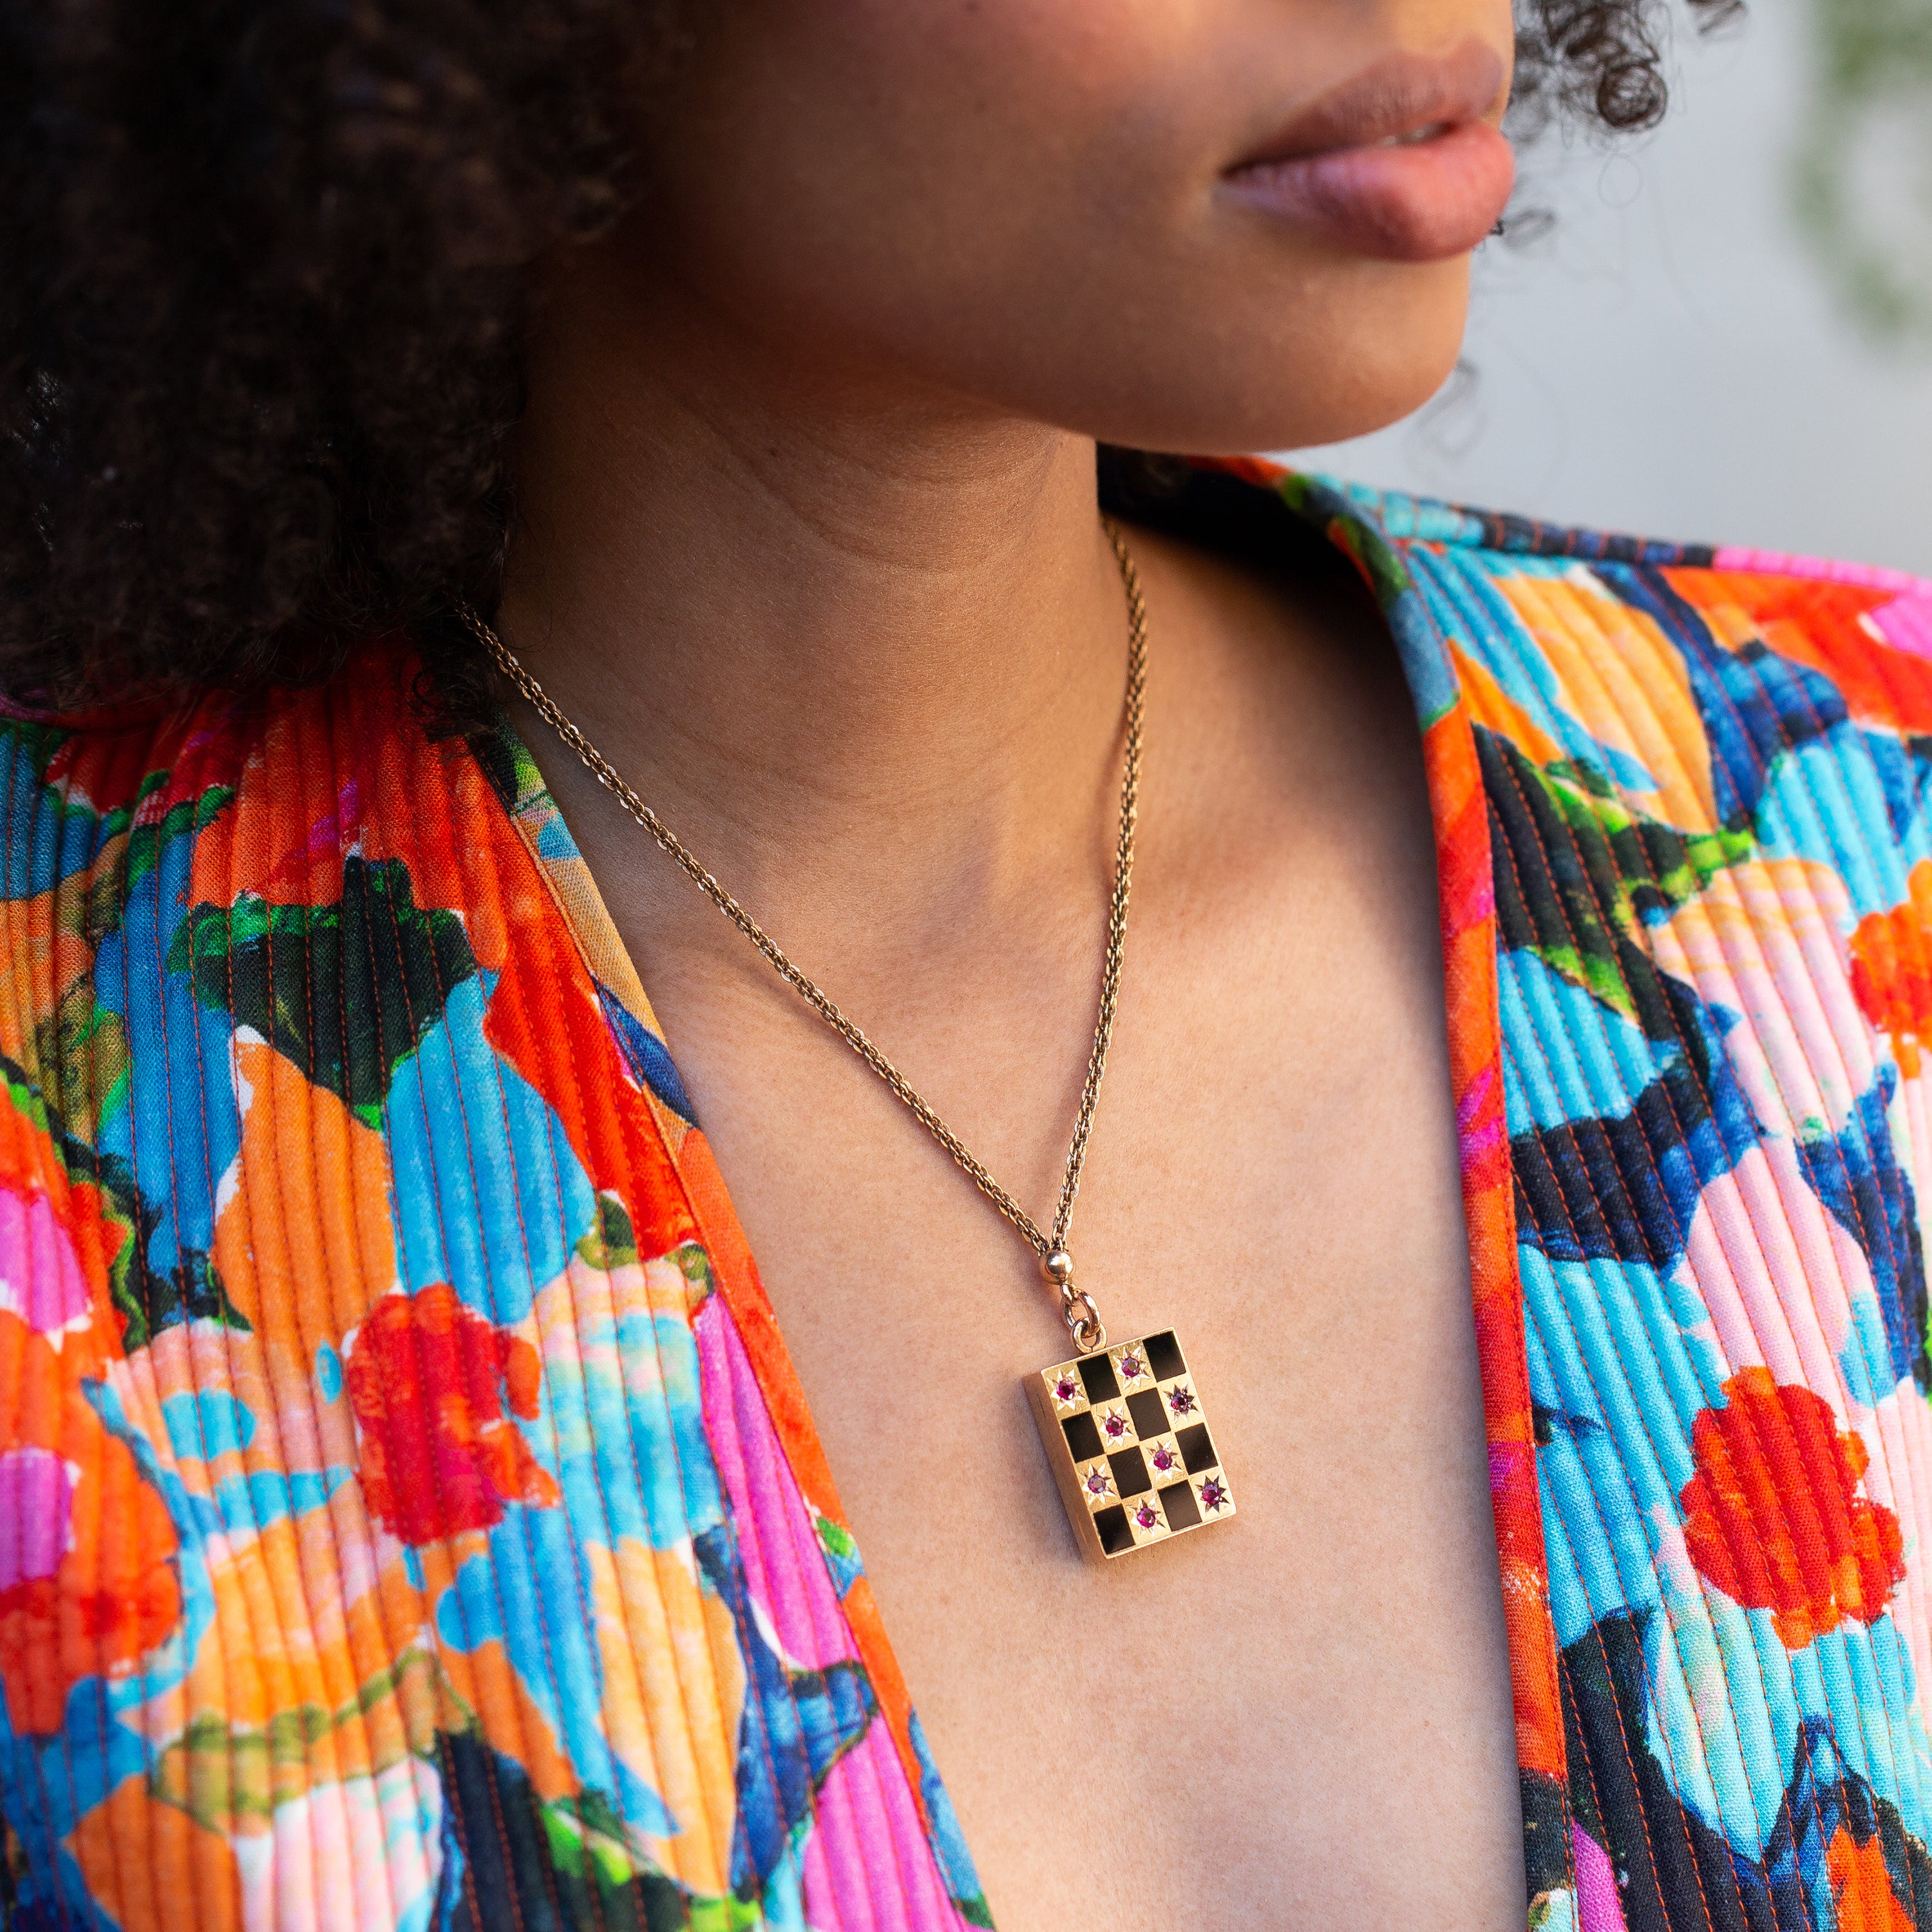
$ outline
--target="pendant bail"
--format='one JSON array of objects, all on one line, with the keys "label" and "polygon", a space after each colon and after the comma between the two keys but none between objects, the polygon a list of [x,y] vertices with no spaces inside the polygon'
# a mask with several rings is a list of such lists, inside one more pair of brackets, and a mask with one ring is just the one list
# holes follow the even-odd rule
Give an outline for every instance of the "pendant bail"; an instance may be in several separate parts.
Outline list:
[{"label": "pendant bail", "polygon": [[1042,1270],[1046,1276],[1060,1292],[1063,1318],[1075,1342],[1083,1354],[1092,1354],[1106,1348],[1106,1332],[1091,1294],[1074,1287],[1072,1258],[1065,1247],[1056,1245],[1042,1256]]}]

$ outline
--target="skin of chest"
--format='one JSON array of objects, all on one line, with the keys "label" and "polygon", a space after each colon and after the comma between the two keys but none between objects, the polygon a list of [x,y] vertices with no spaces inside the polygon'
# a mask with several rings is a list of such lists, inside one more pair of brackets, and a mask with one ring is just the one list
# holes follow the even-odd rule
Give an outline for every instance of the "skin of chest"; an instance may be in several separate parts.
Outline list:
[{"label": "skin of chest", "polygon": [[[1030,1251],[880,1085],[706,907],[667,895],[632,833],[533,738],[651,992],[757,1255],[922,1718],[1002,1927],[1417,1924],[1487,1932],[1520,1923],[1523,1894],[1510,1701],[1447,1068],[1430,834],[1413,721],[1388,645],[1350,615],[1292,616],[1266,586],[1143,536],[1159,630],[1138,886],[1119,1028],[1075,1224],[1074,1252],[1115,1336],[1179,1329],[1241,1503],[1232,1523],[1097,1570],[1080,1562],[1020,1390],[1020,1376],[1069,1352]],[[826,971],[865,992],[854,1010],[1004,1183],[1042,1209],[1054,1195],[1085,1050],[1106,880],[1088,904],[1041,914],[1034,935],[971,934],[899,953],[878,932]]]}]

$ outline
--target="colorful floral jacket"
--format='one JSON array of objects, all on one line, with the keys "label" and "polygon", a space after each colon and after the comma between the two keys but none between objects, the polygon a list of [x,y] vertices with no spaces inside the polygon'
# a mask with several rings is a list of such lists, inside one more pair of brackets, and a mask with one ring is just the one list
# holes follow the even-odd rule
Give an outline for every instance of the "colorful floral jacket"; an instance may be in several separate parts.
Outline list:
[{"label": "colorful floral jacket", "polygon": [[[752,1259],[632,968],[531,759],[508,730],[439,741],[411,709],[406,650],[388,644],[323,688],[158,712],[0,718],[0,1921],[23,1932],[799,1928],[902,1932],[992,1922]],[[1325,530],[1379,593],[1412,682],[1432,794],[1474,1304],[1519,1736],[1529,1924],[1594,1932],[1931,1929],[1932,1434],[1921,1208],[1932,1166],[1932,586],[1810,562],[1612,539],[1339,489],[1247,465],[1264,524]]]}]

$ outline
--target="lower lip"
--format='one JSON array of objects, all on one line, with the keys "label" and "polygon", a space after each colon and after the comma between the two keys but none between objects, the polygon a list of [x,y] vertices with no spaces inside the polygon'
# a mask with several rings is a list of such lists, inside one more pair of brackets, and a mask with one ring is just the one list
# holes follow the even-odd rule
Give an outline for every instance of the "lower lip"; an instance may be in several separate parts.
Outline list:
[{"label": "lower lip", "polygon": [[1514,156],[1508,141],[1487,124],[1468,122],[1412,145],[1340,148],[1243,168],[1226,178],[1226,188],[1239,201],[1322,236],[1355,254],[1390,260],[1420,262],[1444,259],[1468,252],[1492,230],[1504,211],[1514,182]]}]

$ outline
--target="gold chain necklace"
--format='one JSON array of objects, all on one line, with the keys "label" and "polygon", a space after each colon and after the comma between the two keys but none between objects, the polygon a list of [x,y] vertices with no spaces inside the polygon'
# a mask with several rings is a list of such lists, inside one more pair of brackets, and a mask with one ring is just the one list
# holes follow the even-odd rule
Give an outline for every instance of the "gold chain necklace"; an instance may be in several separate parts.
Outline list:
[{"label": "gold chain necklace", "polygon": [[1080,1103],[1051,1232],[1043,1232],[864,1032],[780,947],[556,705],[496,632],[465,603],[454,608],[502,673],[636,822],[875,1073],[1039,1256],[1045,1278],[1059,1291],[1062,1315],[1078,1355],[1025,1379],[1024,1385],[1076,1536],[1088,1553],[1108,1558],[1234,1514],[1234,1506],[1176,1337],[1168,1330],[1112,1349],[1092,1295],[1076,1286],[1067,1240],[1117,1012],[1131,885],[1144,704],[1148,616],[1136,568],[1120,530],[1109,520],[1103,524],[1118,562],[1130,616],[1124,758],[1116,857],[1098,1011]]}]

